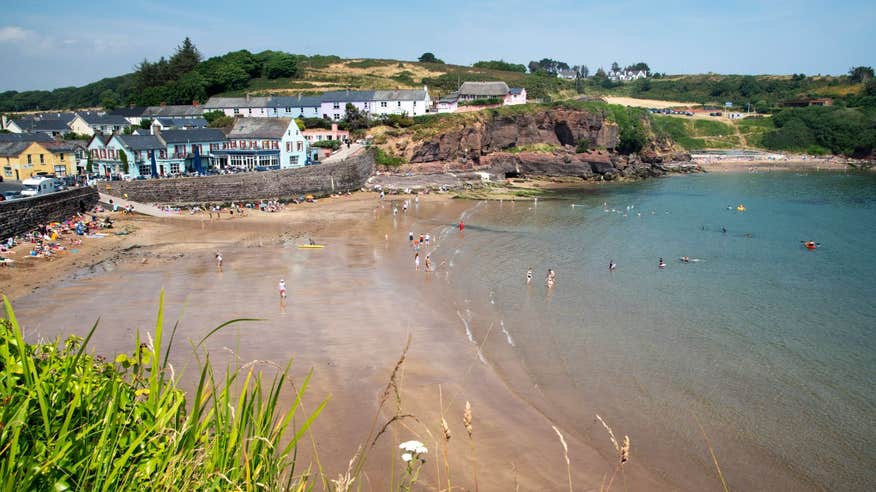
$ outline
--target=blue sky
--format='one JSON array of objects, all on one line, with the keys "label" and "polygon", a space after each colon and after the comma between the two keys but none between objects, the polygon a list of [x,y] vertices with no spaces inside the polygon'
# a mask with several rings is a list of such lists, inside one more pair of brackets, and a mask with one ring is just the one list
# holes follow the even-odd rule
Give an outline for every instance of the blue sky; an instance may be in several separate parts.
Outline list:
[{"label": "blue sky", "polygon": [[206,57],[244,48],[254,52],[269,49],[308,54],[334,54],[344,57],[415,59],[428,50],[449,63],[468,64],[483,59],[501,59],[521,63],[546,57],[591,67],[591,72],[616,60],[623,65],[645,60],[656,71],[672,73],[844,73],[853,65],[876,65],[876,4],[873,0],[663,1],[618,0],[597,2],[549,0],[397,1],[247,1],[129,0],[110,2],[0,0],[0,90],[48,89],[85,83],[128,72],[140,61],[168,54],[188,34]]}]

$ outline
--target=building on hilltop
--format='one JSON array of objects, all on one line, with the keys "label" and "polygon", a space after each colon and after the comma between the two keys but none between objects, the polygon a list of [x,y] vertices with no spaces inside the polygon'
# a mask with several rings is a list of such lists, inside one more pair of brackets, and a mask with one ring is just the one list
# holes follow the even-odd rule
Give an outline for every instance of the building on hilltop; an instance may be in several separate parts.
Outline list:
[{"label": "building on hilltop", "polygon": [[275,96],[270,99],[269,104],[269,117],[316,118],[321,117],[320,108],[322,101],[321,96],[304,96],[300,94],[294,96]]},{"label": "building on hilltop", "polygon": [[509,105],[526,104],[527,97],[525,88],[509,88],[505,82],[501,81],[483,81],[479,82],[467,81],[460,86],[458,93],[458,100],[462,102],[468,101],[490,99],[499,99],[502,105]]},{"label": "building on hilltop", "polygon": [[272,168],[292,168],[306,166],[308,144],[293,118],[267,118],[247,117],[237,119],[226,137],[225,145],[219,155],[225,157],[225,165],[233,169],[252,170],[257,167]]},{"label": "building on hilltop", "polygon": [[558,78],[569,80],[574,80],[578,78],[579,74],[576,70],[566,69],[559,69],[556,74]]},{"label": "building on hilltop", "polygon": [[798,107],[821,106],[833,106],[833,99],[829,98],[804,98],[802,99],[784,101],[780,104],[784,107]]},{"label": "building on hilltop", "polygon": [[608,76],[609,80],[616,82],[624,82],[647,78],[649,74],[643,70],[636,71],[630,70],[620,70],[618,71],[613,71],[609,72]]},{"label": "building on hilltop", "polygon": [[271,117],[269,109],[269,97],[259,97],[247,95],[244,97],[212,97],[203,105],[204,111],[223,111],[227,116],[236,117]]},{"label": "building on hilltop", "polygon": [[202,106],[194,105],[169,105],[149,106],[142,113],[141,118],[148,119],[153,119],[157,117],[174,118],[202,118],[204,110]]}]

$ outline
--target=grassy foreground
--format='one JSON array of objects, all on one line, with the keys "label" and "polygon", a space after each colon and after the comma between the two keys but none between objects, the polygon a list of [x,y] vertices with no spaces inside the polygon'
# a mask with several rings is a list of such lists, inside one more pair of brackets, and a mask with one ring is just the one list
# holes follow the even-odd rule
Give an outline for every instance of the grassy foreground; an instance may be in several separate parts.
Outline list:
[{"label": "grassy foreground", "polygon": [[[297,444],[327,402],[323,401],[310,415],[298,415],[301,398],[308,385],[310,374],[295,390],[287,380],[289,365],[268,384],[253,367],[216,374],[207,355],[201,360],[197,389],[186,397],[166,360],[175,334],[171,333],[163,354],[163,293],[153,339],[141,344],[139,333],[132,353],[118,355],[112,362],[85,352],[97,324],[84,339],[72,336],[64,342],[26,344],[8,299],[4,299],[5,319],[0,319],[0,491],[37,490],[310,490],[313,485],[306,474],[295,474]],[[285,391],[294,391],[296,403],[283,412],[277,402]],[[212,330],[206,338],[234,321]]]}]

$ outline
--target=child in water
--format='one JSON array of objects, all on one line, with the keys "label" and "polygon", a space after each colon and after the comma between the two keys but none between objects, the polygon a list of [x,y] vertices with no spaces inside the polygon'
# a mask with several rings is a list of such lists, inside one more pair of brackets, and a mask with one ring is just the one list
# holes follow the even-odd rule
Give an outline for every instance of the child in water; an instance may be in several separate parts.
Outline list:
[{"label": "child in water", "polygon": [[527,272],[526,277],[526,283],[529,284],[531,283],[533,275],[533,269],[530,267]]},{"label": "child in water", "polygon": [[658,264],[658,268],[665,268],[666,265],[663,258],[660,258]]}]

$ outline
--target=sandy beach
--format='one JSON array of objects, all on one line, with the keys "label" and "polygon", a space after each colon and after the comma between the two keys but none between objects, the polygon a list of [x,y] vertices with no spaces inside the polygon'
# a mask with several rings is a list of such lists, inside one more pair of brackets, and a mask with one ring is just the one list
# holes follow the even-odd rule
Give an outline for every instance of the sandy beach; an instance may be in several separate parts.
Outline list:
[{"label": "sandy beach", "polygon": [[849,171],[858,169],[842,161],[826,158],[816,158],[818,159],[800,160],[791,159],[785,160],[759,160],[737,159],[721,159],[695,160],[702,168],[708,172],[730,173],[745,172],[795,171],[799,172],[816,171]]},{"label": "sandy beach", "polygon": [[[106,237],[82,245],[78,253],[16,266],[0,272],[0,291],[10,297],[29,340],[86,333],[97,318],[101,319],[92,349],[108,356],[131,349],[135,332],[153,328],[159,293],[164,288],[166,320],[179,320],[176,345],[170,357],[184,384],[191,384],[195,370],[189,340],[197,340],[224,321],[244,317],[261,319],[224,329],[206,343],[214,365],[255,363],[269,373],[294,358],[293,373],[298,383],[312,368],[314,376],[303,408],[312,409],[326,397],[330,401],[312,429],[312,442],[326,481],[343,473],[361,445],[369,455],[362,490],[386,490],[392,462],[399,467],[398,442],[418,438],[429,447],[430,457],[422,476],[429,489],[446,488],[448,479],[441,455],[443,414],[451,431],[448,454],[452,487],[475,488],[471,452],[461,417],[467,400],[472,404],[478,487],[484,490],[514,490],[516,482],[523,490],[559,490],[569,487],[563,449],[551,422],[531,402],[543,398],[538,388],[527,383],[526,370],[500,348],[486,349],[492,338],[501,336],[493,326],[473,326],[474,342],[470,342],[446,281],[455,273],[435,257],[436,273],[415,272],[408,232],[429,233],[439,245],[443,234],[457,233],[455,223],[475,202],[434,195],[424,196],[404,214],[401,196],[388,197],[381,204],[374,193],[361,193],[295,206],[278,213],[249,212],[248,216],[210,220],[204,216],[183,214],[159,218],[133,216],[117,220],[117,228],[130,227],[131,235]],[[569,450],[574,488],[595,489],[615,470],[616,452],[594,415],[583,433],[561,428]],[[677,489],[634,458],[623,467],[623,480],[628,490]],[[409,335],[412,344],[399,374],[399,400],[390,395],[375,420],[381,396]],[[378,429],[395,416],[402,416],[372,445],[367,440],[374,421]],[[291,288],[287,306],[280,305],[276,283],[283,277]],[[310,239],[327,246],[319,251],[296,248]],[[223,272],[218,272],[213,259],[216,249],[224,256]],[[302,449],[317,470],[312,451]],[[593,432],[605,438],[592,440]]]}]

